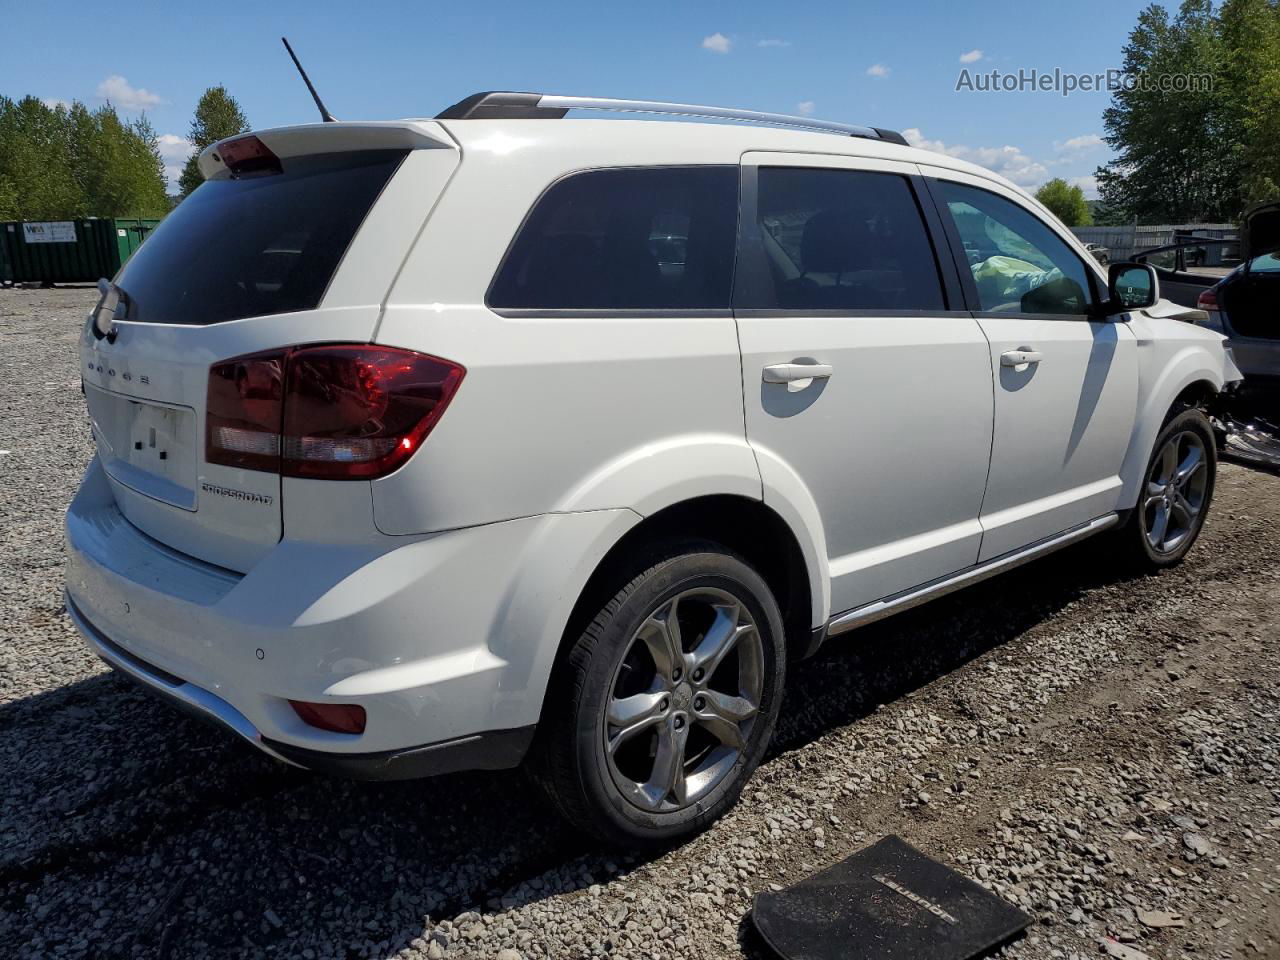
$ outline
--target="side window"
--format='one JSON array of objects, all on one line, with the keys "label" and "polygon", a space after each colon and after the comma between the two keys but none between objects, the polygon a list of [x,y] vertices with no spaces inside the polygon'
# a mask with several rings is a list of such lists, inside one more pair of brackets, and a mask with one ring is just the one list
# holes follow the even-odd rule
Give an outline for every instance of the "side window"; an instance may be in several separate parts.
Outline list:
[{"label": "side window", "polygon": [[737,168],[727,166],[603,169],[571,175],[553,185],[539,200],[513,242],[486,298],[489,306],[499,308],[569,309],[701,309],[730,307],[738,201]]},{"label": "side window", "polygon": [[937,262],[909,180],[896,174],[816,168],[761,167],[758,177],[757,228],[770,281],[754,284],[738,307],[795,310],[875,310],[938,311],[946,308]]},{"label": "side window", "polygon": [[1092,302],[1090,281],[1084,263],[1055,232],[1023,207],[988,191],[947,181],[936,181],[961,238],[977,290],[982,311],[1021,314],[1086,315]]}]

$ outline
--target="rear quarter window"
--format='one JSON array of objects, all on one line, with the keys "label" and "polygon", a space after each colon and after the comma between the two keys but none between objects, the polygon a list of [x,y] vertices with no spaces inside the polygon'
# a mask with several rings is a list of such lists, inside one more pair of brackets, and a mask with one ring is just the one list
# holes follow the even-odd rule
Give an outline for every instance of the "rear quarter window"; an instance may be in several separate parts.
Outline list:
[{"label": "rear quarter window", "polygon": [[129,300],[129,321],[205,325],[240,318],[316,309],[357,229],[406,154],[404,150],[328,154],[284,159],[283,172],[264,176],[207,181],[185,198],[130,260],[117,281]]},{"label": "rear quarter window", "polygon": [[737,168],[730,166],[607,169],[575,173],[555,183],[537,201],[514,240],[490,288],[486,301],[492,308],[634,310],[728,309],[730,302],[737,215]]}]

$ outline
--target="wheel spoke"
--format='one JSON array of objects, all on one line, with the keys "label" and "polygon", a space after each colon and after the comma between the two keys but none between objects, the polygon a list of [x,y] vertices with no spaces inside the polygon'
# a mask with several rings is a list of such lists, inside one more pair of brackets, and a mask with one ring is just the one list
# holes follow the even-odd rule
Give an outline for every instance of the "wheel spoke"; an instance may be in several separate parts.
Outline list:
[{"label": "wheel spoke", "polygon": [[1159,468],[1159,482],[1166,485],[1175,474],[1177,467],[1177,438],[1172,438],[1165,446],[1161,453]]},{"label": "wheel spoke", "polygon": [[1196,512],[1187,499],[1179,493],[1175,498],[1171,507],[1171,512],[1181,514],[1185,526],[1190,527],[1195,517]]},{"label": "wheel spoke", "polygon": [[710,678],[720,664],[744,634],[755,629],[752,623],[739,624],[740,605],[716,606],[717,616],[692,654],[693,667],[703,671],[703,682]]},{"label": "wheel spoke", "polygon": [[662,703],[669,695],[664,691],[655,691],[619,698],[612,699],[609,704],[607,718],[610,725],[623,728],[631,728],[638,724],[656,719],[662,712]]},{"label": "wheel spoke", "polygon": [[684,805],[686,798],[684,766],[688,726],[676,729],[674,722],[667,722],[659,732],[657,749],[650,779],[640,790],[652,809],[660,808],[670,795],[677,805]]},{"label": "wheel spoke", "polygon": [[1154,520],[1148,535],[1149,542],[1159,550],[1163,545],[1168,525],[1170,510],[1162,504],[1157,508]]},{"label": "wheel spoke", "polygon": [[750,700],[716,691],[707,691],[702,695],[703,707],[694,711],[696,721],[726,746],[736,749],[743,749],[745,745],[741,724],[756,714],[758,708]]},{"label": "wheel spoke", "polygon": [[1185,489],[1205,465],[1204,453],[1201,447],[1193,444],[1190,448],[1187,455],[1178,466],[1175,476],[1176,483],[1181,488]]},{"label": "wheel spoke", "polygon": [[684,658],[682,641],[677,614],[678,597],[651,615],[641,629],[641,638],[645,643],[657,669],[658,674],[668,682],[672,682],[674,673],[677,668],[683,669]]}]

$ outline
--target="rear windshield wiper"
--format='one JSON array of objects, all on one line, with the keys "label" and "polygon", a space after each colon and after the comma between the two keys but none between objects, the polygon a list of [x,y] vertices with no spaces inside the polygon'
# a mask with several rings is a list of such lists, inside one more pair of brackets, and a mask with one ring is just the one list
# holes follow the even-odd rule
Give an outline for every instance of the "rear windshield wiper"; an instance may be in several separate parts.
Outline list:
[{"label": "rear windshield wiper", "polygon": [[93,333],[99,339],[105,339],[109,342],[113,342],[117,334],[116,322],[128,319],[132,301],[124,290],[111,281],[101,277],[97,283],[101,296],[90,317]]}]

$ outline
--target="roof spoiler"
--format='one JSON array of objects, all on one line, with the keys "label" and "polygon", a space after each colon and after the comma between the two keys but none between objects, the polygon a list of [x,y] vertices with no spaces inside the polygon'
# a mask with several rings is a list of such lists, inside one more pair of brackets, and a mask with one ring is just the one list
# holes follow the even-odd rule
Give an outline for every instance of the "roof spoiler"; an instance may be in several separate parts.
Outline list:
[{"label": "roof spoiler", "polygon": [[902,134],[892,130],[833,122],[815,118],[711,106],[651,101],[550,95],[527,92],[506,92],[495,91],[474,94],[445,109],[435,118],[441,120],[483,119],[562,119],[569,110],[590,110],[728,120],[797,128],[909,145]]}]

